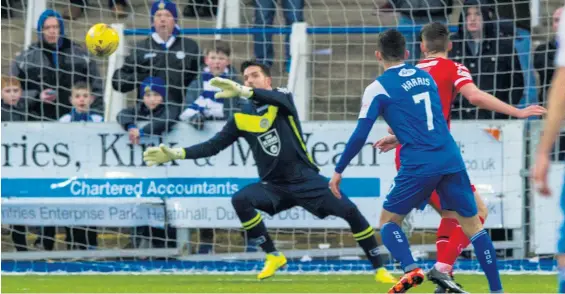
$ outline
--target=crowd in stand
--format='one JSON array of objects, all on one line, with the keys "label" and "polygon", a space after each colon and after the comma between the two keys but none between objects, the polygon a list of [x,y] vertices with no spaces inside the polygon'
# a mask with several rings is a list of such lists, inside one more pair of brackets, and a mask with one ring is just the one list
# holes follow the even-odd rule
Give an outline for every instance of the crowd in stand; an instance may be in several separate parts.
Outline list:
[{"label": "crowd in stand", "polygon": [[[116,119],[128,134],[131,144],[139,144],[141,137],[167,134],[176,123],[186,123],[201,131],[206,121],[225,120],[240,108],[242,101],[214,99],[215,88],[209,85],[211,78],[219,76],[238,81],[238,73],[231,64],[231,48],[228,42],[216,41],[214,46],[201,51],[196,40],[179,35],[177,7],[173,1],[161,0],[153,4],[150,11],[152,34],[137,42],[121,68],[115,71],[111,79],[114,90],[125,93],[137,91],[135,106],[120,111]],[[10,68],[10,73],[1,78],[2,121],[102,122],[104,118],[103,80],[97,64],[83,47],[66,37],[64,19],[75,19],[81,17],[84,9],[88,4],[86,0],[72,0],[73,6],[64,16],[53,10],[46,10],[39,19],[37,26],[37,41],[15,57]],[[468,67],[480,88],[513,105],[532,103],[544,104],[553,72],[553,62],[557,41],[554,36],[546,43],[538,46],[532,56],[529,29],[516,26],[512,20],[499,19],[495,4],[488,1],[466,0],[459,21],[459,28],[453,37],[453,47],[450,57]],[[449,22],[452,1],[426,1],[436,9],[416,6],[425,1],[391,0],[386,6],[380,7],[382,13],[400,12],[399,25],[425,24],[431,21]],[[506,116],[478,109],[463,99],[457,99],[454,103],[452,119],[508,119]],[[270,66],[274,64],[272,38],[267,34],[255,34],[254,48],[257,59]],[[255,20],[257,26],[264,27],[272,25],[276,7],[275,0],[255,0],[256,7]],[[286,25],[303,20],[304,0],[282,0]],[[139,228],[142,235],[157,237],[153,245],[158,247],[169,246],[162,239],[175,240],[175,231],[171,229]],[[71,233],[69,227],[67,235],[82,236],[83,249],[96,246],[96,232],[91,227]],[[36,245],[49,250],[53,248],[53,241],[54,229],[45,227]],[[118,17],[127,16],[127,0],[110,0],[108,4]],[[25,250],[25,227],[15,226],[13,236],[18,250]],[[419,58],[418,35],[406,34],[414,61]],[[191,0],[183,13],[189,17],[200,13],[193,8],[200,0]],[[214,233],[210,230],[201,230],[201,238],[211,242]],[[553,15],[553,33],[557,30],[561,7]],[[288,37],[284,65],[289,67]],[[2,7],[4,12],[8,0],[2,0]],[[212,11],[216,2],[210,1]],[[535,86],[538,75],[540,87]],[[413,11],[427,11],[416,15]],[[202,252],[212,250],[207,246]]]}]

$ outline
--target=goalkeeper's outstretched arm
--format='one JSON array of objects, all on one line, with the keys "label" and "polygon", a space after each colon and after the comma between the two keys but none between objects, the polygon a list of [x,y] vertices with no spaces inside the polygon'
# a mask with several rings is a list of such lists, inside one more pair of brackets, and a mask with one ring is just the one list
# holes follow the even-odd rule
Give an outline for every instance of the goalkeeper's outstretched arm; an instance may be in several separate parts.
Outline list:
[{"label": "goalkeeper's outstretched arm", "polygon": [[222,89],[222,91],[215,94],[215,98],[226,98],[241,97],[245,99],[251,99],[263,104],[267,104],[280,107],[292,115],[296,115],[296,108],[292,99],[290,92],[279,89],[272,90],[269,85],[269,89],[252,88],[247,86],[241,85],[234,81],[227,79],[217,77],[210,81],[211,85]]},{"label": "goalkeeper's outstretched arm", "polygon": [[519,109],[498,99],[494,96],[486,92],[481,90],[473,83],[469,83],[460,88],[459,92],[472,104],[478,107],[515,117],[520,118],[526,118],[532,116],[538,116],[545,113],[546,109],[540,106],[530,106],[523,109]]},{"label": "goalkeeper's outstretched arm", "polygon": [[213,156],[217,154],[231,145],[238,139],[239,135],[239,131],[237,127],[233,118],[231,118],[223,128],[220,132],[216,133],[212,138],[205,142],[188,147],[184,148],[184,153],[185,155],[183,159],[195,159],[208,157]]},{"label": "goalkeeper's outstretched arm", "polygon": [[221,131],[215,134],[211,139],[199,144],[184,148],[170,148],[162,144],[158,147],[151,147],[146,150],[143,158],[147,165],[150,166],[180,159],[193,159],[204,158],[214,156],[234,143],[239,138],[239,132],[233,118],[231,118]]},{"label": "goalkeeper's outstretched arm", "polygon": [[267,104],[283,108],[286,111],[294,115],[297,111],[293,101],[292,102],[292,97],[290,93],[286,93],[280,90],[253,89],[253,95],[249,98],[264,104]]}]

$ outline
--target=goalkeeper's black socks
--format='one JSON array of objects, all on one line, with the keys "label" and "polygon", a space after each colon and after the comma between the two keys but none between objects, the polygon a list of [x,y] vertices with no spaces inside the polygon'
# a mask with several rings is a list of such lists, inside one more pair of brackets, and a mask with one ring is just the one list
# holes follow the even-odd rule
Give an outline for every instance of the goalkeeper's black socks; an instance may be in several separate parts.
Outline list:
[{"label": "goalkeeper's black socks", "polygon": [[252,203],[246,195],[241,194],[233,197],[232,200],[232,204],[241,223],[243,228],[247,231],[248,244],[254,246],[260,246],[265,253],[275,253],[276,249],[263,221],[261,214],[256,211]]},{"label": "goalkeeper's black socks", "polygon": [[358,209],[355,209],[355,212],[347,215],[344,219],[347,221],[350,226],[354,238],[358,243],[363,250],[374,269],[377,269],[383,267],[383,262],[380,253],[378,249],[378,244],[376,239],[374,235],[374,229],[369,224],[366,219],[362,215]]},{"label": "goalkeeper's black socks", "polygon": [[374,230],[371,226],[370,228],[373,232],[370,236],[364,239],[360,240],[357,237],[356,240],[365,253],[368,259],[371,263],[374,269],[380,268],[384,266],[381,255],[378,248],[378,244],[374,234]]},{"label": "goalkeeper's black socks", "polygon": [[[247,231],[247,235],[249,244],[253,246],[260,246],[265,253],[275,253],[276,249],[271,238],[268,233],[265,225],[262,219],[261,214],[257,212],[253,209],[254,214],[246,211],[236,211],[244,229]],[[249,217],[250,214],[253,217]]]}]

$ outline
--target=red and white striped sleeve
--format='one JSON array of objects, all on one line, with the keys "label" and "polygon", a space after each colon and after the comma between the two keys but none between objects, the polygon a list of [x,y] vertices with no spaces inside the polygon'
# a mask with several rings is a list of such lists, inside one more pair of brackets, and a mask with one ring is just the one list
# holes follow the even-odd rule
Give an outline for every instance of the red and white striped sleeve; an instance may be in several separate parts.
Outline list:
[{"label": "red and white striped sleeve", "polygon": [[470,72],[466,66],[462,64],[456,63],[454,61],[455,68],[455,72],[452,76],[454,88],[456,89],[458,93],[462,87],[467,84],[472,83],[473,83],[473,80]]}]

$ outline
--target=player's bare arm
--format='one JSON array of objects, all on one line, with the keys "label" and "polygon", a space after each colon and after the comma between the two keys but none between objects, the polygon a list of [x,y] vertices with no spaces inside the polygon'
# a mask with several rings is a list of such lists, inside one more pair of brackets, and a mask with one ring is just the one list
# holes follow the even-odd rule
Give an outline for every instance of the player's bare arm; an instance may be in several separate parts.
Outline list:
[{"label": "player's bare arm", "polygon": [[547,110],[543,107],[537,105],[529,106],[523,109],[519,109],[498,99],[494,96],[486,92],[481,90],[473,83],[469,83],[461,87],[460,92],[470,103],[478,107],[489,110],[515,117],[520,118],[525,118],[533,116],[539,116],[545,114]]},{"label": "player's bare arm", "polygon": [[549,112],[548,112],[542,137],[538,146],[536,153],[536,159],[534,167],[532,169],[534,182],[537,187],[537,189],[542,195],[547,196],[552,195],[548,185],[547,177],[549,165],[549,154],[560,131],[561,123],[565,118],[565,67],[560,67],[555,73],[551,88],[549,93],[548,104]]}]

